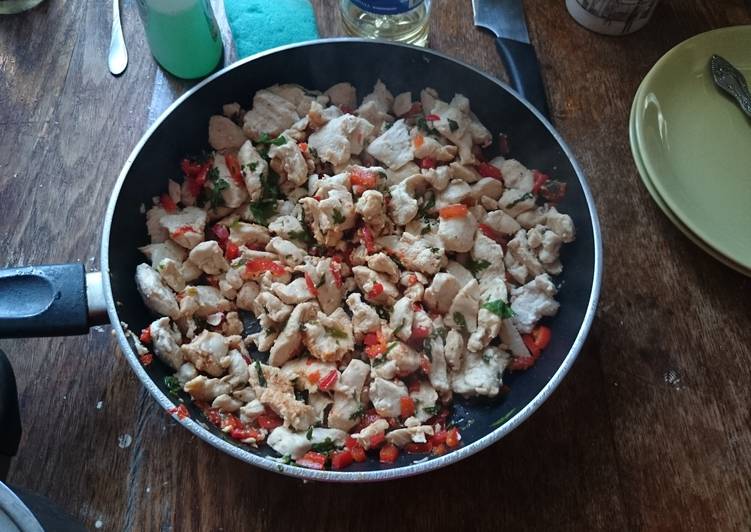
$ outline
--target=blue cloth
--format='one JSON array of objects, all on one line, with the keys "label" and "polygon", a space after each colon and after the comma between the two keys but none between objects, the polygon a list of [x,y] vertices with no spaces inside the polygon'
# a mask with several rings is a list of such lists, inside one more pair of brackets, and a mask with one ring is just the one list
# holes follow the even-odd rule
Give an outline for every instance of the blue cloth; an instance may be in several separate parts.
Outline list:
[{"label": "blue cloth", "polygon": [[308,0],[224,0],[225,11],[236,46],[238,58],[242,58],[277,46],[319,38],[314,10]]}]

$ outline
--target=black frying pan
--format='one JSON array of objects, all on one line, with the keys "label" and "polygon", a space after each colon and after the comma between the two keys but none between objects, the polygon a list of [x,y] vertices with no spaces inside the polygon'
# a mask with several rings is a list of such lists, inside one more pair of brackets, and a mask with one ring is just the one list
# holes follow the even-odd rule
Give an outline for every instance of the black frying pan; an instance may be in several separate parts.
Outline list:
[{"label": "black frying pan", "polygon": [[402,454],[394,465],[380,465],[375,458],[343,471],[321,471],[285,466],[269,458],[275,454],[266,447],[255,449],[232,441],[204,420],[199,410],[188,403],[191,417],[180,422],[198,437],[230,455],[263,468],[302,478],[339,481],[373,481],[413,475],[451,464],[494,443],[519,425],[549,396],[574,362],[593,320],[602,275],[602,247],[597,216],[587,183],[568,148],[546,119],[507,86],[473,68],[429,50],[385,42],[348,39],[330,39],[290,46],[260,54],[235,64],[209,78],[182,96],[146,133],[130,155],[116,183],[105,215],[101,256],[101,274],[85,274],[81,265],[34,267],[0,272],[0,337],[80,334],[109,317],[122,349],[138,378],[165,410],[175,405],[175,399],[167,394],[163,381],[169,370],[157,361],[145,368],[140,363],[121,326],[121,320],[138,332],[153,319],[139,297],[134,281],[135,267],[145,260],[137,248],[149,242],[142,205],[150,205],[152,197],[166,191],[167,179],[180,176],[179,160],[207,148],[208,117],[220,113],[222,104],[237,101],[248,106],[255,91],[277,83],[297,83],[307,88],[323,90],[342,80],[355,84],[360,97],[368,93],[379,78],[396,94],[410,89],[415,94],[427,86],[437,89],[443,100],[458,92],[468,97],[475,113],[491,132],[505,132],[511,139],[511,155],[529,167],[538,168],[566,182],[569,190],[559,209],[573,217],[578,239],[562,249],[564,272],[558,279],[560,311],[549,323],[554,335],[551,343],[533,369],[505,377],[511,392],[502,399],[485,402],[456,401],[453,418],[462,429],[463,447],[440,457]]}]

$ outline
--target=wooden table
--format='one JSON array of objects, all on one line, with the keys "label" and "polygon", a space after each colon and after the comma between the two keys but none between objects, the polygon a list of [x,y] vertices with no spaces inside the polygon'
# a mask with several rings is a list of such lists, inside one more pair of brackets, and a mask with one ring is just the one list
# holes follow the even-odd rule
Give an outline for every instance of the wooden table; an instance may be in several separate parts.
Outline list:
[{"label": "wooden table", "polygon": [[[742,1],[663,0],[647,28],[623,39],[602,37],[582,29],[566,14],[562,0],[525,1],[531,35],[542,64],[554,121],[587,173],[600,214],[605,243],[605,276],[598,316],[585,349],[559,389],[527,423],[496,445],[455,466],[417,478],[377,485],[343,486],[303,483],[253,468],[220,453],[195,438],[166,416],[132,375],[107,328],[96,328],[88,337],[1,341],[16,369],[25,432],[8,481],[50,497],[88,527],[109,530],[592,530],[749,530],[751,526],[751,281],[710,258],[681,234],[658,209],[639,180],[628,145],[628,113],[638,83],[663,52],[694,34],[720,26],[751,23],[751,9]],[[95,268],[104,206],[122,163],[168,96],[182,92],[186,85],[162,76],[149,54],[134,0],[126,1],[122,9],[131,65],[121,78],[110,77],[106,67],[110,10],[108,2],[49,0],[28,14],[0,19],[0,255],[2,265],[80,261]],[[437,0],[432,23],[431,46],[504,78],[491,37],[473,27],[469,0]],[[340,27],[334,0],[315,0],[322,35],[337,35]]]}]

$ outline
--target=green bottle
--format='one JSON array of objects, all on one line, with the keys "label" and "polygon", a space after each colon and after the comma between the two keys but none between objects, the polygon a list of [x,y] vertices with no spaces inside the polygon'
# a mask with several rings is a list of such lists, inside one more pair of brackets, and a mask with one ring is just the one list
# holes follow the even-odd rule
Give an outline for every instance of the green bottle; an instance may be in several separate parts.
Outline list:
[{"label": "green bottle", "polygon": [[219,30],[209,0],[138,0],[139,10],[151,52],[159,64],[166,70],[179,78],[192,79],[204,77],[215,69],[222,57],[223,47]]}]

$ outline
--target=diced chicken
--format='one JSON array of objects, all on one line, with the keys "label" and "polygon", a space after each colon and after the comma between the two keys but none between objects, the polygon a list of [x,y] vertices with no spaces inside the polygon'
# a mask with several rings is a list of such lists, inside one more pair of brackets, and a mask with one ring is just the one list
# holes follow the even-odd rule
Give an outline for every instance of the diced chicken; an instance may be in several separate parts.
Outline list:
[{"label": "diced chicken", "polygon": [[224,116],[218,115],[212,115],[209,120],[209,143],[213,149],[218,151],[239,149],[247,139],[242,129],[230,119]]},{"label": "diced chicken", "polygon": [[167,215],[166,210],[160,205],[156,205],[148,210],[146,213],[146,224],[151,243],[156,244],[167,241],[169,237],[169,233],[166,228],[162,225],[162,218]]},{"label": "diced chicken", "polygon": [[204,401],[210,403],[219,396],[231,393],[231,385],[217,378],[208,378],[202,374],[185,383],[183,390],[188,393],[196,400]]},{"label": "diced chicken", "polygon": [[254,343],[260,352],[266,352],[270,350],[279,334],[279,325],[274,322],[265,313],[258,316],[258,319],[261,329],[258,333],[250,334],[248,337],[248,341]]},{"label": "diced chicken", "polygon": [[269,224],[268,229],[270,232],[286,239],[299,241],[300,238],[304,238],[304,229],[300,220],[293,216],[289,215],[283,215],[276,218]]},{"label": "diced chicken", "polygon": [[324,92],[330,99],[331,104],[351,110],[355,109],[357,104],[356,89],[350,83],[342,82],[334,85]]},{"label": "diced chicken", "polygon": [[440,162],[445,162],[452,161],[455,157],[457,153],[457,147],[452,145],[444,145],[432,137],[425,135],[417,128],[413,128],[410,134],[413,147],[413,153],[415,158],[420,159],[429,159]]},{"label": "diced chicken", "polygon": [[269,361],[269,365],[275,366],[279,367],[290,359],[300,349],[302,342],[301,328],[309,320],[314,318],[318,307],[315,303],[308,302],[297,305],[290,315],[282,331],[275,341],[270,351]]},{"label": "diced chicken", "polygon": [[446,250],[463,253],[468,251],[472,248],[475,232],[477,229],[477,222],[473,214],[468,212],[466,216],[451,218],[448,219],[441,217],[439,225],[438,234],[443,243]]},{"label": "diced chicken", "polygon": [[411,337],[412,331],[412,324],[414,313],[412,306],[413,301],[406,297],[403,297],[395,303],[391,312],[389,326],[394,331],[394,335],[406,341]]},{"label": "diced chicken", "polygon": [[257,201],[261,199],[263,190],[262,183],[268,172],[268,164],[264,158],[260,155],[250,141],[246,141],[240,148],[237,156],[250,201]]},{"label": "diced chicken", "polygon": [[354,292],[347,297],[346,302],[352,314],[352,322],[355,339],[359,341],[364,335],[370,332],[374,332],[380,328],[381,324],[380,319],[376,311],[369,305],[363,302],[360,293]]},{"label": "diced chicken", "polygon": [[520,224],[511,216],[502,210],[495,210],[487,213],[482,222],[498,233],[508,235],[515,235],[521,228]]},{"label": "diced chicken", "polygon": [[400,117],[407,114],[411,110],[412,106],[411,91],[401,93],[395,97],[393,102],[392,111],[395,116]]},{"label": "diced chicken", "polygon": [[376,132],[380,131],[385,122],[393,122],[393,116],[381,110],[375,101],[369,101],[363,103],[355,112],[356,115],[366,120],[374,126],[374,131]]},{"label": "diced chicken", "polygon": [[258,284],[252,281],[244,283],[237,294],[236,303],[238,309],[250,311],[253,309],[253,304],[260,291]]},{"label": "diced chicken", "polygon": [[426,181],[430,184],[431,187],[438,191],[442,191],[447,187],[451,177],[451,171],[449,166],[440,166],[436,168],[422,169],[421,173]]},{"label": "diced chicken", "polygon": [[478,201],[484,196],[497,200],[502,196],[504,189],[502,182],[496,179],[489,177],[484,177],[472,185],[471,190],[471,197],[477,201]]},{"label": "diced chicken", "polygon": [[396,371],[398,375],[408,375],[420,368],[420,354],[405,343],[397,341],[395,344],[389,344],[386,355],[387,359],[394,362]]},{"label": "diced chicken", "polygon": [[427,87],[421,91],[420,96],[420,100],[422,107],[423,111],[427,113],[432,110],[439,96],[437,91],[431,87]]},{"label": "diced chicken", "polygon": [[430,383],[444,401],[450,400],[451,396],[451,388],[448,373],[447,361],[445,355],[444,340],[440,333],[440,331],[444,331],[442,319],[438,316],[433,323],[434,330],[439,332],[433,334],[426,340],[425,349],[431,360],[430,369],[428,376]]},{"label": "diced chicken", "polygon": [[397,265],[389,256],[382,252],[380,252],[368,257],[367,262],[368,267],[377,272],[384,274],[391,282],[396,283],[399,281],[399,270]]},{"label": "diced chicken", "polygon": [[445,340],[444,353],[446,360],[452,370],[458,370],[461,366],[463,355],[465,348],[465,343],[464,339],[460,333],[453,329],[449,329]]},{"label": "diced chicken", "polygon": [[427,236],[420,237],[404,232],[399,241],[397,249],[397,253],[404,266],[411,270],[428,274],[434,274],[439,271],[445,259],[444,250],[441,244],[429,241]]},{"label": "diced chicken", "polygon": [[357,433],[352,434],[352,438],[366,450],[371,447],[371,441],[375,438],[379,438],[384,435],[389,426],[387,421],[383,419],[378,419]]},{"label": "diced chicken", "polygon": [[387,222],[386,211],[382,193],[376,190],[365,190],[356,203],[356,212],[361,215],[364,221],[369,225],[378,233],[383,229]]},{"label": "diced chicken", "polygon": [[463,180],[453,179],[444,190],[437,195],[436,200],[436,208],[439,209],[449,205],[462,203],[465,199],[471,195],[472,191],[469,184]]},{"label": "diced chicken", "polygon": [[232,413],[236,412],[243,406],[242,402],[238,401],[227,394],[223,394],[216,397],[211,404],[211,407],[222,411],[228,413]]},{"label": "diced chicken", "polygon": [[211,286],[201,285],[197,286],[187,286],[181,293],[183,297],[180,301],[180,316],[206,318],[210,315],[219,312],[226,312],[232,309],[232,303],[221,295],[220,290]]},{"label": "diced chicken", "polygon": [[403,119],[396,121],[393,125],[373,141],[369,144],[366,152],[385,164],[391,169],[398,169],[415,158],[414,152],[408,129]]},{"label": "diced chicken", "polygon": [[284,303],[288,305],[294,305],[313,299],[313,296],[310,291],[304,278],[300,277],[288,284],[278,283],[273,283],[271,286],[271,291]]},{"label": "diced chicken", "polygon": [[230,234],[229,241],[238,246],[248,245],[255,246],[265,246],[269,242],[271,238],[267,229],[261,225],[248,223],[237,221],[229,226]]},{"label": "diced chicken", "polygon": [[224,257],[224,252],[216,241],[210,240],[198,244],[191,250],[189,256],[190,260],[204,272],[209,275],[218,275],[228,270],[229,266]]},{"label": "diced chicken", "polygon": [[228,375],[223,379],[227,382],[234,388],[247,384],[248,378],[249,365],[239,350],[235,349],[231,349],[228,353],[227,357],[221,360],[221,366],[226,367]]},{"label": "diced chicken", "polygon": [[248,137],[257,142],[264,132],[270,137],[275,138],[291,126],[300,118],[294,104],[280,96],[268,90],[258,90],[254,96],[252,109],[245,114],[243,130]]},{"label": "diced chicken", "polygon": [[405,165],[398,169],[393,170],[388,168],[384,169],[388,178],[386,183],[390,186],[395,185],[416,174],[420,174],[421,170],[419,166],[413,162],[407,162]]},{"label": "diced chicken", "polygon": [[535,207],[535,196],[530,192],[524,192],[518,189],[512,189],[510,188],[505,190],[499,201],[499,205],[506,213],[515,218],[520,214]]},{"label": "diced chicken", "polygon": [[175,375],[180,385],[183,386],[198,375],[197,371],[194,365],[190,362],[186,362],[181,365]]},{"label": "diced chicken", "polygon": [[466,268],[461,264],[453,260],[449,260],[446,265],[445,270],[456,278],[461,288],[474,279],[473,274]]},{"label": "diced chicken", "polygon": [[250,423],[256,419],[266,411],[265,407],[261,401],[257,399],[253,399],[245,405],[239,409],[240,415],[240,420],[244,423]]},{"label": "diced chicken", "polygon": [[562,239],[564,243],[572,242],[575,238],[575,234],[573,221],[569,215],[559,213],[555,207],[551,207],[547,212],[545,224]]},{"label": "diced chicken", "polygon": [[155,267],[165,284],[177,293],[185,288],[186,282],[181,273],[181,265],[170,258],[165,258]]},{"label": "diced chicken", "polygon": [[300,200],[306,219],[314,237],[319,244],[330,246],[335,246],[342,238],[344,231],[353,227],[356,219],[354,203],[351,193],[344,187],[339,185],[324,192],[325,198],[318,194],[319,199],[312,197],[305,197]]},{"label": "diced chicken", "polygon": [[436,414],[435,409],[438,398],[438,394],[431,384],[424,381],[420,381],[418,390],[410,392],[410,396],[415,404],[415,411],[414,415],[420,422],[425,422]]},{"label": "diced chicken", "polygon": [[163,317],[151,323],[149,329],[151,335],[153,351],[159,359],[173,369],[178,370],[183,363],[183,357],[179,347],[182,340],[182,336],[179,329],[171,325],[169,318]]},{"label": "diced chicken", "polygon": [[161,262],[165,259],[170,259],[179,264],[180,264],[188,257],[185,248],[176,244],[171,240],[167,239],[163,242],[154,244],[149,244],[138,249],[151,260],[152,267],[156,269]]},{"label": "diced chicken", "polygon": [[222,183],[221,197],[224,206],[234,209],[241,206],[248,199],[248,193],[244,182],[237,182],[231,174],[226,161],[225,157],[218,153],[215,153],[213,159],[213,169],[219,174],[216,180],[211,187],[215,187]]},{"label": "diced chicken", "polygon": [[563,242],[560,236],[545,226],[538,225],[527,232],[527,236],[529,247],[536,252],[540,263],[549,271],[551,266],[555,269],[560,266],[559,257],[560,248]]},{"label": "diced chicken", "polygon": [[313,442],[307,439],[305,432],[296,433],[283,426],[281,426],[274,429],[269,435],[266,441],[269,446],[281,456],[288,456],[295,460],[302,458],[305,453],[310,450]]},{"label": "diced chicken", "polygon": [[225,117],[232,119],[239,118],[242,111],[241,105],[236,102],[225,104],[222,107],[222,112]]},{"label": "diced chicken", "polygon": [[485,308],[480,308],[478,314],[476,330],[469,336],[467,343],[467,349],[470,351],[478,352],[485,348],[498,334],[501,326],[501,317]]},{"label": "diced chicken", "polygon": [[293,267],[303,263],[306,254],[304,250],[297,246],[292,242],[279,237],[273,237],[266,246],[266,251],[276,253],[279,257],[281,261],[289,266]]},{"label": "diced chicken", "polygon": [[486,302],[498,300],[507,301],[507,293],[505,284],[502,280],[505,274],[505,269],[503,259],[503,249],[497,242],[478,231],[475,237],[475,241],[471,251],[471,255],[475,264],[483,266],[477,273],[479,279],[480,293],[480,299]]},{"label": "diced chicken", "polygon": [[500,167],[504,183],[507,188],[513,188],[525,193],[532,192],[534,181],[534,177],[533,173],[518,161],[514,159],[506,159]]},{"label": "diced chicken", "polygon": [[537,276],[544,272],[544,268],[529,246],[526,231],[522,228],[508,244],[507,248],[507,252],[504,258],[505,264],[510,274],[517,282],[522,283],[526,282],[527,278]]},{"label": "diced chicken", "polygon": [[409,443],[423,443],[427,442],[427,436],[431,436],[435,433],[433,427],[425,425],[419,425],[418,421],[418,425],[394,430],[386,434],[386,441],[395,445],[400,448],[403,447]]},{"label": "diced chicken", "polygon": [[187,207],[178,213],[165,215],[161,217],[160,223],[169,233],[171,239],[185,248],[191,249],[204,240],[204,230],[207,219],[207,215],[204,210],[194,207]]},{"label": "diced chicken", "polygon": [[472,333],[477,327],[477,316],[479,309],[480,287],[476,280],[473,279],[460,290],[451,304],[446,319],[447,326],[460,331]]},{"label": "diced chicken", "polygon": [[354,358],[342,373],[337,382],[337,387],[334,396],[334,403],[328,418],[329,426],[339,429],[349,431],[358,421],[357,411],[362,411],[361,393],[366,380],[370,373],[370,365]]},{"label": "diced chicken", "polygon": [[220,363],[223,358],[227,355],[229,348],[229,339],[221,334],[204,330],[201,334],[196,337],[189,343],[181,345],[182,357],[186,360],[192,362],[196,369],[215,377],[219,377],[225,373],[225,369]]},{"label": "diced chicken", "polygon": [[453,392],[466,396],[481,396],[494,397],[499,393],[502,382],[502,374],[509,360],[508,354],[495,347],[488,347],[481,353],[467,352],[464,358],[461,369],[451,375]]},{"label": "diced chicken", "polygon": [[472,166],[468,166],[456,161],[449,164],[453,178],[462,179],[469,183],[474,183],[480,180],[482,177],[476,169]]},{"label": "diced chicken", "polygon": [[375,102],[379,109],[385,112],[389,112],[394,102],[394,98],[391,92],[390,92],[379,78],[376,83],[372,92],[363,98],[363,104],[371,101]]},{"label": "diced chicken", "polygon": [[269,150],[268,154],[271,159],[271,167],[278,173],[297,185],[302,185],[307,181],[308,175],[308,169],[307,164],[297,143],[291,139],[287,139],[285,143],[281,145],[273,144]]},{"label": "diced chicken", "polygon": [[513,356],[522,358],[530,356],[529,351],[524,343],[520,333],[513,324],[512,319],[503,319],[499,333],[502,343],[507,346]]},{"label": "diced chicken", "polygon": [[[395,285],[388,280],[385,276],[376,272],[365,266],[356,266],[352,268],[355,281],[360,290],[365,296],[368,302],[378,305],[393,305],[396,297],[398,297],[399,293]],[[372,291],[376,284],[380,284],[383,289],[380,293],[376,294]]]},{"label": "diced chicken", "polygon": [[433,278],[431,285],[425,290],[424,301],[429,309],[440,314],[445,314],[449,309],[451,303],[459,291],[461,287],[455,276],[449,273],[439,272]]},{"label": "diced chicken", "polygon": [[311,103],[316,101],[315,94],[309,91],[298,85],[292,84],[283,84],[279,85],[274,85],[266,89],[294,104],[298,115],[302,116],[308,113]]},{"label": "diced chicken", "polygon": [[369,397],[378,414],[384,417],[396,417],[401,415],[401,398],[408,395],[407,387],[400,381],[389,381],[377,376],[371,383],[369,389]]},{"label": "diced chicken", "polygon": [[318,312],[317,319],[312,321],[307,321],[302,327],[303,342],[312,356],[324,361],[339,361],[350,351],[354,350],[354,342],[352,326],[350,319],[341,307],[328,316],[322,312]]},{"label": "diced chicken", "polygon": [[266,291],[263,291],[256,297],[254,310],[257,316],[263,313],[267,314],[271,320],[277,323],[282,323],[288,318],[293,310],[291,306],[285,304],[271,292]]},{"label": "diced chicken", "polygon": [[306,430],[315,422],[316,416],[314,409],[310,406],[301,401],[296,400],[293,394],[285,393],[277,389],[269,387],[260,394],[259,400],[264,404],[268,406],[284,420],[284,426],[290,426],[297,430]]},{"label": "diced chicken", "polygon": [[352,155],[357,155],[362,152],[364,140],[373,132],[373,127],[367,120],[348,114],[346,114],[330,121],[319,130],[310,135],[308,142],[309,149],[315,150],[322,161],[329,162],[337,168],[341,167],[348,163]]},{"label": "diced chicken", "polygon": [[136,285],[145,305],[151,310],[160,315],[176,319],[180,314],[175,294],[168,288],[164,285],[160,276],[155,270],[146,264],[139,264],[136,269]]},{"label": "diced chicken", "polygon": [[520,287],[512,289],[511,296],[511,308],[515,314],[512,319],[517,329],[523,333],[529,333],[535,324],[544,316],[554,316],[557,312],[560,304],[553,299],[557,291],[548,274],[537,275],[531,282]]}]

